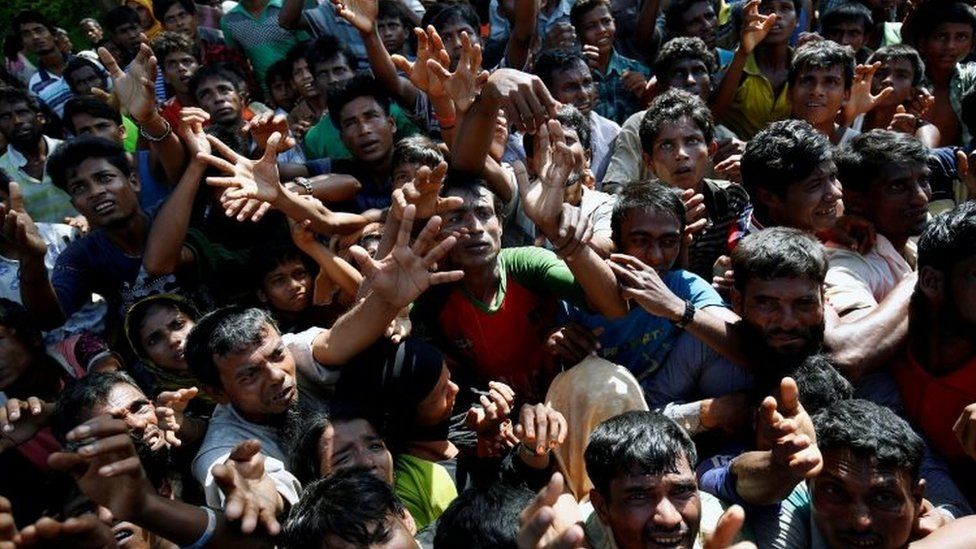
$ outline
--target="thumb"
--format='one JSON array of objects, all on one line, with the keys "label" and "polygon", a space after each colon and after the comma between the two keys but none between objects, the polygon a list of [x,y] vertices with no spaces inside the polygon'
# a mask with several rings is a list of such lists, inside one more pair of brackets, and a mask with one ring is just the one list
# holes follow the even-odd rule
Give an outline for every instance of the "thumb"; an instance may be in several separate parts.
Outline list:
[{"label": "thumb", "polygon": [[[967,155],[961,150],[957,150],[955,153],[956,165],[957,171],[960,177],[967,177],[969,169],[969,164]],[[13,184],[12,182],[11,188]]]},{"label": "thumb", "polygon": [[781,380],[779,407],[783,414],[788,417],[794,415],[799,412],[801,405],[799,399],[798,388],[795,380],[789,376]]},{"label": "thumb", "polygon": [[233,449],[229,456],[229,460],[244,462],[248,461],[261,450],[261,442],[255,439],[249,439],[237,444]]},{"label": "thumb", "polygon": [[[881,102],[894,92],[894,88],[890,86],[880,91],[875,98],[875,102]],[[899,104],[898,108],[902,109],[901,112],[905,112],[904,107]]]},{"label": "thumb", "polygon": [[400,71],[405,73],[409,73],[412,69],[413,65],[411,62],[401,55],[397,54],[392,56],[392,60],[395,67]]},{"label": "thumb", "polygon": [[723,549],[730,546],[743,525],[745,518],[745,513],[742,507],[737,505],[733,505],[726,510],[720,517],[712,535],[705,544],[705,549]]},{"label": "thumb", "polygon": [[10,182],[9,187],[9,209],[18,212],[25,212],[22,190],[19,184],[15,182]]},{"label": "thumb", "polygon": [[347,250],[359,266],[364,275],[368,275],[375,271],[375,267],[373,264],[373,260],[366,250],[362,247],[358,245],[354,245]]},{"label": "thumb", "polygon": [[283,138],[281,133],[275,130],[268,139],[262,159],[262,161],[271,162],[277,162],[277,152]]},{"label": "thumb", "polygon": [[899,104],[896,108],[896,114],[903,114],[907,112],[905,107],[903,105]]}]

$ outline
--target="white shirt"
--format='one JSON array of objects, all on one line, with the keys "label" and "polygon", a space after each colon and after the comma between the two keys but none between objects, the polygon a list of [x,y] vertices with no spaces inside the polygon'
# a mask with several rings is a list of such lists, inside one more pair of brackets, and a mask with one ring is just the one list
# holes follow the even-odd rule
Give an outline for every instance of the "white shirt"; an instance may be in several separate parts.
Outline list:
[{"label": "white shirt", "polygon": [[905,255],[896,250],[888,239],[879,233],[874,248],[865,255],[829,243],[826,247],[829,264],[825,282],[826,286],[825,294],[830,304],[841,316],[856,310],[873,308],[888,295],[903,278],[914,271],[917,255],[916,246],[910,241],[906,244]]}]

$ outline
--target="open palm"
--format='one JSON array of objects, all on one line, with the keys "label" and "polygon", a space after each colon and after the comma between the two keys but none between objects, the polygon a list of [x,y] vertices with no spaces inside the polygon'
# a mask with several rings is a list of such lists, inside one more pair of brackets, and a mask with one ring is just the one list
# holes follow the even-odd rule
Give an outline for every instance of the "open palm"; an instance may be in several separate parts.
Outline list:
[{"label": "open palm", "polygon": [[207,177],[207,185],[231,188],[226,193],[227,199],[254,199],[269,203],[275,200],[281,195],[282,189],[277,163],[277,149],[283,135],[275,131],[269,139],[263,155],[259,160],[253,160],[238,154],[217,138],[211,135],[207,136],[213,148],[225,158],[220,158],[210,154],[199,156],[208,164],[230,175],[226,177]]},{"label": "open palm", "polygon": [[138,53],[126,71],[122,70],[115,59],[107,49],[103,48],[98,49],[99,58],[113,81],[114,93],[118,99],[123,114],[127,114],[138,123],[148,121],[155,111],[155,78],[157,61],[148,45],[142,44]]},{"label": "open palm", "polygon": [[482,62],[482,50],[480,45],[473,44],[466,32],[462,32],[462,54],[457,65],[456,70],[452,73],[447,70],[447,66],[436,59],[429,59],[426,64],[430,72],[454,103],[457,110],[462,113],[468,110],[487,81],[489,74],[481,68]]},{"label": "open palm", "polygon": [[365,34],[373,31],[378,13],[378,0],[332,0],[340,17],[344,19],[352,25],[360,32]]}]

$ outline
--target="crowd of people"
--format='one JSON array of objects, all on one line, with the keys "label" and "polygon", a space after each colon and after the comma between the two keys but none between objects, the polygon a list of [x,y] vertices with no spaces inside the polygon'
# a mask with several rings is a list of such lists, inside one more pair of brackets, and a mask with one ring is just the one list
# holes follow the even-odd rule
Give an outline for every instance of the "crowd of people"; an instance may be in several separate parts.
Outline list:
[{"label": "crowd of people", "polygon": [[337,0],[123,0],[66,31],[35,10],[11,14],[0,79],[0,547],[485,548],[976,548],[976,134],[976,8],[959,0]]}]

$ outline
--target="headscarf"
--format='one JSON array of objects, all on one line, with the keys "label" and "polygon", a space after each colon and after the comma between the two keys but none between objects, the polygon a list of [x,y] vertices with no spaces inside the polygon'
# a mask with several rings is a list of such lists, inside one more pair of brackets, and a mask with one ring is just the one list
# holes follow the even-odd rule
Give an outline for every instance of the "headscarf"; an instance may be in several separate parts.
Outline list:
[{"label": "headscarf", "polygon": [[441,377],[444,366],[444,357],[436,347],[413,338],[409,338],[398,344],[394,344],[384,339],[354,359],[344,368],[336,389],[337,407],[361,412],[370,419],[393,448],[407,442],[447,440],[449,420],[434,427],[419,427],[414,422],[418,406],[433,390]]},{"label": "headscarf", "polygon": [[174,391],[182,388],[197,387],[202,389],[195,398],[209,405],[216,405],[215,401],[202,390],[203,386],[199,379],[189,370],[179,371],[160,367],[151,360],[141,344],[137,322],[144,320],[146,312],[151,305],[163,304],[175,307],[195,321],[199,319],[200,314],[195,305],[188,299],[177,294],[154,294],[136,302],[128,309],[124,323],[125,334],[131,347],[136,355],[154,378],[156,391]]},{"label": "headscarf", "polygon": [[586,472],[584,454],[590,435],[601,422],[628,411],[647,411],[648,407],[639,384],[632,374],[625,368],[600,358],[588,357],[572,368],[557,375],[550,386],[546,400],[551,407],[564,415],[569,429],[565,442],[554,451],[558,466],[564,476],[566,484],[578,501],[586,500],[593,485]]},{"label": "headscarf", "polygon": [[163,28],[161,24],[155,17],[153,11],[153,0],[125,0],[124,5],[131,7],[131,4],[138,4],[146,9],[152,19],[153,23],[151,27],[147,29],[142,29],[142,33],[143,31],[151,42],[157,35],[163,31]]}]

